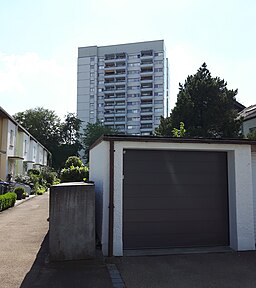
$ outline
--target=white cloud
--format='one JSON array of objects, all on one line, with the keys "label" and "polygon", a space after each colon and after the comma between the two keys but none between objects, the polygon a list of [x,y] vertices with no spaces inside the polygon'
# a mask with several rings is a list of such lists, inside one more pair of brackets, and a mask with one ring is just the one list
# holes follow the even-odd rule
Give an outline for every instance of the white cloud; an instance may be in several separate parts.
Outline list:
[{"label": "white cloud", "polygon": [[76,71],[75,60],[74,65],[66,63],[60,64],[54,59],[43,59],[36,53],[26,53],[22,55],[8,55],[1,53],[0,56],[0,88],[1,106],[11,114],[31,108],[42,106],[48,109],[54,110],[61,117],[68,112],[75,112],[76,94]]}]

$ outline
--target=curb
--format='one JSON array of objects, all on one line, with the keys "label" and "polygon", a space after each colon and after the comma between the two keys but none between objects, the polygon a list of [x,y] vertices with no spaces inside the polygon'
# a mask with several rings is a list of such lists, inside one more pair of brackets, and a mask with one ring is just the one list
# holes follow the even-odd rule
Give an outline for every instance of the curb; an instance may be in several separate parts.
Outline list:
[{"label": "curb", "polygon": [[14,207],[18,206],[23,203],[27,201],[32,199],[33,198],[37,196],[38,195],[32,195],[28,197],[27,197],[24,199],[20,200],[16,200]]}]

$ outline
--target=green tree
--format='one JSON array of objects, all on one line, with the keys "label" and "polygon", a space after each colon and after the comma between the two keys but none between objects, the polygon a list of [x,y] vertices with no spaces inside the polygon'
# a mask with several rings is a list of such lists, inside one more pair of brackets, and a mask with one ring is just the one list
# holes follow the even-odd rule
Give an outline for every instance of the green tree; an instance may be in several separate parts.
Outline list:
[{"label": "green tree", "polygon": [[60,141],[57,152],[56,150],[55,153],[55,166],[56,166],[58,170],[65,165],[65,161],[69,156],[77,156],[79,155],[79,151],[83,148],[81,142],[81,135],[80,130],[82,121],[76,117],[74,113],[68,113],[65,117],[64,122],[61,123],[60,134],[61,141]]},{"label": "green tree", "polygon": [[251,140],[256,140],[256,130],[253,130],[247,134],[247,138]]},{"label": "green tree", "polygon": [[172,131],[173,137],[178,137],[178,138],[186,136],[185,135],[186,131],[185,126],[183,122],[180,122],[180,129],[174,128]]},{"label": "green tree", "polygon": [[65,117],[64,121],[61,125],[61,139],[63,144],[73,145],[74,144],[79,143],[80,145],[80,141],[79,141],[81,134],[79,131],[80,131],[82,121],[76,117],[77,116],[73,113],[68,113]]},{"label": "green tree", "polygon": [[160,119],[160,124],[155,130],[154,134],[158,136],[168,136],[172,135],[173,125],[172,127],[171,117],[164,118],[162,115]]},{"label": "green tree", "polygon": [[111,135],[118,134],[118,130],[108,127],[103,124],[99,122],[95,122],[97,123],[88,123],[85,129],[84,130],[84,134],[82,138],[83,140],[83,144],[85,152],[85,155],[84,157],[88,162],[89,158],[89,149],[92,144],[99,138],[103,135]]},{"label": "green tree", "polygon": [[14,115],[14,119],[18,122],[33,136],[44,146],[52,153],[52,165],[55,169],[59,171],[64,165],[65,161],[68,157],[73,155],[77,156],[79,151],[82,147],[80,140],[80,133],[81,121],[72,113],[68,113],[65,117],[64,121],[61,122],[60,118],[56,115],[54,111],[46,109],[41,107],[36,108],[27,110],[23,112],[19,112]]},{"label": "green tree", "polygon": [[[186,135],[189,137],[240,137],[241,119],[238,119],[238,114],[234,107],[235,97],[237,94],[237,90],[228,90],[226,82],[218,77],[213,78],[205,63],[198,69],[197,74],[188,76],[184,84],[180,84],[176,105],[169,116],[161,122],[158,131],[164,130],[163,127],[170,123],[170,127],[168,129],[172,131],[174,127],[179,127],[181,121],[186,124]],[[169,131],[167,135],[171,135]]]},{"label": "green tree", "polygon": [[61,138],[60,137],[61,122],[60,118],[56,115],[54,111],[46,109],[42,107],[38,107],[36,108],[27,110],[23,112],[19,112],[14,115],[14,119],[18,122],[33,136],[44,146],[50,151],[52,152],[53,148],[60,143]]}]

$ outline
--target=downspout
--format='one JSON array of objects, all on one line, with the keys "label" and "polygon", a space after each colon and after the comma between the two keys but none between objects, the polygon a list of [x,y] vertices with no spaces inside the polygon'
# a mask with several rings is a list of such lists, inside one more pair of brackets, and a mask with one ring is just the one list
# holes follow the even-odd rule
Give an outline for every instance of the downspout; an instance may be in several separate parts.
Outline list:
[{"label": "downspout", "polygon": [[114,140],[109,139],[110,146],[109,149],[109,196],[109,222],[108,241],[108,256],[111,257],[113,256],[113,239],[114,219]]}]

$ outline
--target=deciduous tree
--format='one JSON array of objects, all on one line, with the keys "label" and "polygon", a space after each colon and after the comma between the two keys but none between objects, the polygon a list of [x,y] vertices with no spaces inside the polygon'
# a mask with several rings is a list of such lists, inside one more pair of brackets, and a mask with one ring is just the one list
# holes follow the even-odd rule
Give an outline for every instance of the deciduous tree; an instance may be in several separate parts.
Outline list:
[{"label": "deciduous tree", "polygon": [[56,115],[54,111],[46,109],[42,107],[38,107],[36,108],[27,110],[23,112],[19,112],[14,115],[14,119],[18,122],[33,136],[44,146],[52,153],[52,163],[53,167],[57,170],[64,166],[65,161],[68,157],[73,155],[78,156],[78,152],[82,147],[80,140],[80,132],[81,121],[72,113],[68,113],[65,117],[64,121],[61,122],[60,118]]},{"label": "deciduous tree", "polygon": [[95,122],[97,123],[88,123],[85,129],[84,130],[83,140],[83,144],[85,151],[85,158],[88,162],[89,158],[89,149],[92,144],[100,137],[105,134],[108,135],[118,134],[118,130],[108,127],[103,124],[99,122]]}]

